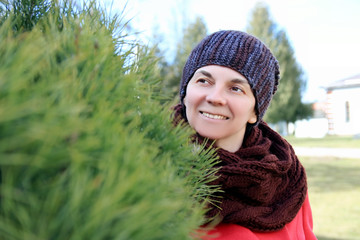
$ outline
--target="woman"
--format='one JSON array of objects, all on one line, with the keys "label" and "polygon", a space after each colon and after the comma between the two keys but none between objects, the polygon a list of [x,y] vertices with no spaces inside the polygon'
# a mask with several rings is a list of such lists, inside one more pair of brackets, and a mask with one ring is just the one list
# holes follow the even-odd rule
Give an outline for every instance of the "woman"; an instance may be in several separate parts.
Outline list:
[{"label": "woman", "polygon": [[202,239],[271,239],[316,239],[312,229],[312,218],[310,206],[307,194],[307,187],[305,171],[295,154],[290,144],[268,126],[262,119],[278,86],[279,80],[279,64],[268,48],[258,39],[248,34],[238,31],[219,31],[208,36],[199,43],[192,51],[185,65],[180,86],[180,104],[175,107],[175,122],[183,121],[187,123],[197,132],[196,141],[201,142],[205,139],[213,140],[213,144],[207,147],[215,147],[220,160],[219,178],[211,184],[220,185],[223,191],[217,199],[219,206],[213,206],[208,213],[208,218],[220,223]]}]

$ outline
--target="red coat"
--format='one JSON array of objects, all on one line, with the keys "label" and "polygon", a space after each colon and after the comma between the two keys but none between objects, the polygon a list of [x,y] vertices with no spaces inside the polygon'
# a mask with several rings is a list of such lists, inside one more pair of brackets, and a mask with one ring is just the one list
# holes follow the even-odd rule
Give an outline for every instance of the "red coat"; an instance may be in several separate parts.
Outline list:
[{"label": "red coat", "polygon": [[206,234],[208,237],[201,238],[204,240],[238,240],[236,239],[245,240],[308,240],[315,240],[317,239],[313,232],[313,225],[311,209],[309,201],[308,196],[307,196],[301,208],[296,216],[290,223],[286,224],[284,228],[278,231],[265,233],[261,232],[254,232],[246,228],[239,225],[233,224],[220,224]]}]

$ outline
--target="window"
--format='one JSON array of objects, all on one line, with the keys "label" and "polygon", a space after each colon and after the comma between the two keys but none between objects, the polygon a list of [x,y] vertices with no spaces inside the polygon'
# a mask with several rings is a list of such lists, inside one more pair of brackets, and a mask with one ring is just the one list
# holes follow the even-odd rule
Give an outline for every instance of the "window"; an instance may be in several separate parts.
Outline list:
[{"label": "window", "polygon": [[348,101],[346,101],[345,104],[345,121],[348,122],[350,121],[350,106],[348,105],[350,105]]}]

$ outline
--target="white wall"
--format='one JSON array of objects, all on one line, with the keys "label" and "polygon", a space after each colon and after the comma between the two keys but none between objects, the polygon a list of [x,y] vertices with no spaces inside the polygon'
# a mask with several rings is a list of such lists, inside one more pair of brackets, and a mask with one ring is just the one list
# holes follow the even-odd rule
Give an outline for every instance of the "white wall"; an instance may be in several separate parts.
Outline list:
[{"label": "white wall", "polygon": [[327,135],[328,131],[328,120],[325,118],[312,118],[314,119],[303,120],[299,120],[295,122],[295,137],[299,137],[321,138]]},{"label": "white wall", "polygon": [[[329,134],[340,135],[354,135],[360,133],[360,87],[355,88],[337,89],[327,94],[328,100],[327,112],[327,116],[329,120]],[[346,102],[348,102],[349,114],[349,118],[347,122],[346,115]]]}]

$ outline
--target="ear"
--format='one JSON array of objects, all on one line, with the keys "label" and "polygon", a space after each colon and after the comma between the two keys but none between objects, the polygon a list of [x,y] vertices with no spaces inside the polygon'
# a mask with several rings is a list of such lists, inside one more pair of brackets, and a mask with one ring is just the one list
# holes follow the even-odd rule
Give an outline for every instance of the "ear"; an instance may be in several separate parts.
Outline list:
[{"label": "ear", "polygon": [[186,107],[187,103],[187,101],[186,94],[182,101],[184,106]]},{"label": "ear", "polygon": [[249,119],[248,118],[248,123],[253,124],[255,124],[257,121],[257,116],[255,112],[255,110],[254,110],[251,115]]}]

